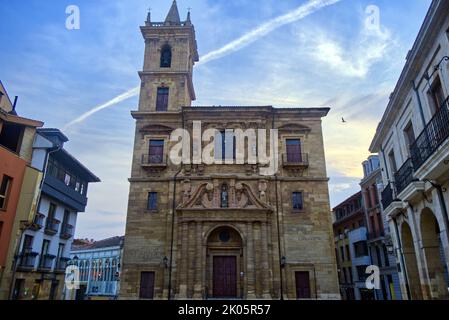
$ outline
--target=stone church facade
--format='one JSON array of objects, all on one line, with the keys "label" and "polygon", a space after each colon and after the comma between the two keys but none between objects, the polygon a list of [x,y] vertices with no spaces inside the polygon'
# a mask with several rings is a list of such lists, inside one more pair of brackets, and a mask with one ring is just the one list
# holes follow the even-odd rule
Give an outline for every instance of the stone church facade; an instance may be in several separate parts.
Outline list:
[{"label": "stone church facade", "polygon": [[[139,73],[142,83],[138,110],[132,113],[136,126],[123,262],[120,291],[120,299],[197,299],[220,298],[262,299],[339,299],[337,275],[321,122],[328,112],[328,108],[275,108],[271,106],[233,107],[216,106],[194,107],[195,93],[192,78],[194,64],[199,60],[194,28],[188,15],[186,20],[181,22],[175,0],[166,19],[162,22],[151,22],[150,14],[141,30],[146,43],[143,71]],[[223,134],[224,158],[234,163],[208,165],[194,161],[176,165],[171,161],[170,150],[177,142],[170,139],[172,133],[180,127],[193,134],[194,121],[201,121],[201,130],[214,129]],[[275,175],[261,175],[261,168],[265,165],[255,163],[235,164],[235,151],[229,155],[227,144],[232,140],[228,135],[228,130],[277,129],[279,156],[274,158],[279,167]]]}]

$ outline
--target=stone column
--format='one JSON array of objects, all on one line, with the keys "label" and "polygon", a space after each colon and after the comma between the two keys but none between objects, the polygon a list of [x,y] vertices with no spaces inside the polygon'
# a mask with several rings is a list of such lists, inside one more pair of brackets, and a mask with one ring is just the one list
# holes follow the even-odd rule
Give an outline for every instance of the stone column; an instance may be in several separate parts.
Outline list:
[{"label": "stone column", "polygon": [[203,258],[202,253],[202,223],[200,222],[196,222],[196,239],[195,262],[195,273],[194,288],[194,292],[193,299],[202,299],[202,292],[203,288],[202,279],[202,275],[204,271],[202,268],[202,263],[201,263]]},{"label": "stone column", "polygon": [[253,224],[249,221],[247,224],[247,251],[246,249],[247,255],[247,272],[246,276],[247,280],[247,299],[256,299],[255,290],[255,270],[254,247]]},{"label": "stone column", "polygon": [[268,251],[268,238],[267,223],[262,221],[261,230],[261,242],[262,246],[261,251],[262,263],[261,261],[262,273],[262,289],[264,299],[271,299],[270,289],[271,279],[269,270]]},{"label": "stone column", "polygon": [[178,271],[180,275],[179,294],[179,299],[186,299],[187,297],[187,284],[188,256],[188,223],[183,221],[182,226],[182,232],[181,255],[181,262]]}]

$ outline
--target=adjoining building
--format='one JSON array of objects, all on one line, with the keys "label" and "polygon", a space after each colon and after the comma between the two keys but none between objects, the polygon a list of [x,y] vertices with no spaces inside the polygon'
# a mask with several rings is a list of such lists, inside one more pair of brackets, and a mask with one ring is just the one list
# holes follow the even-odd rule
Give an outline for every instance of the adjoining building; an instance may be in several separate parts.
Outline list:
[{"label": "adjoining building", "polygon": [[[16,213],[14,231],[11,235],[10,242],[14,245],[9,248],[9,256],[2,278],[0,299],[61,299],[63,292],[65,272],[73,239],[78,212],[84,212],[87,201],[88,183],[100,180],[64,149],[64,145],[69,139],[57,129],[37,129],[34,135],[27,135],[19,131],[12,132],[9,141],[13,140],[27,142],[27,162],[29,174],[25,176]],[[2,133],[8,132],[3,125]]]},{"label": "adjoining building", "polygon": [[118,299],[122,256],[123,250],[124,236],[119,237],[114,237],[91,243],[76,245],[74,244],[70,253],[70,264],[78,267],[80,279],[79,289],[68,290],[66,287],[66,300],[105,299]]},{"label": "adjoining building", "polygon": [[43,174],[31,165],[32,157],[33,143],[36,133],[36,128],[43,127],[43,122],[28,119],[18,116],[16,110],[17,96],[12,103],[6,91],[0,80],[0,299],[7,299],[10,291],[9,272],[14,259],[14,251],[17,246],[17,241],[16,237],[32,218],[32,213],[36,206],[38,186]]},{"label": "adjoining building", "polygon": [[385,216],[380,203],[380,193],[383,189],[382,177],[379,159],[378,155],[372,155],[363,163],[364,177],[360,184],[362,190],[368,233],[368,246],[372,264],[378,266],[380,270],[380,288],[374,291],[376,300],[400,300],[402,299],[397,271],[398,269],[392,243],[390,230]]},{"label": "adjoining building", "polygon": [[339,277],[341,295],[344,300],[373,300],[374,296],[372,291],[366,289],[366,277],[367,279],[366,268],[372,263],[368,252],[367,239],[367,232],[364,211],[364,206],[361,192],[358,192],[344,201],[333,209],[334,219],[333,229]]},{"label": "adjoining building", "polygon": [[[175,0],[164,22],[152,22],[149,14],[145,25],[141,29],[146,45],[143,71],[139,73],[142,82],[139,107],[132,115],[136,121],[135,141],[128,209],[120,293],[120,299],[205,299],[209,298],[276,299],[339,299],[329,200],[328,179],[326,171],[321,120],[329,112],[329,108],[299,108],[283,109],[270,106],[196,107],[191,106],[195,93],[192,79],[193,67],[198,58],[195,30],[188,14],[186,21],[181,22]],[[236,164],[234,135],[229,133],[239,129],[278,129],[278,140],[268,138],[280,151],[279,159],[270,153],[279,169],[275,175],[261,175],[264,165],[246,161],[242,164]],[[192,137],[194,121],[202,121],[201,135],[208,129],[214,129],[217,153],[226,164],[207,164],[196,160],[175,165],[169,158],[170,149],[178,143],[170,140],[170,135],[177,129],[185,128]],[[254,148],[249,153],[263,154],[263,148]]]},{"label": "adjoining building", "polygon": [[449,251],[449,220],[448,216],[449,198],[449,112],[449,0],[433,0],[415,42],[408,54],[406,63],[371,144],[370,149],[371,153],[379,153],[382,171],[382,179],[385,186],[381,197],[382,205],[390,227],[396,254],[400,263],[400,273],[401,291],[404,299],[449,299],[449,278],[448,273]]}]

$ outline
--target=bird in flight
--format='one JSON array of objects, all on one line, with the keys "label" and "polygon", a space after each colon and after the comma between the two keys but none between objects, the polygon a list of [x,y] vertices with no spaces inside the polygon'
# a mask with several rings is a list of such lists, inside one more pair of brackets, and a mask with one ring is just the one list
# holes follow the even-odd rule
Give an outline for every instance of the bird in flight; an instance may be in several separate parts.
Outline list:
[{"label": "bird in flight", "polygon": [[347,123],[347,122],[342,116],[342,121],[343,123]]}]

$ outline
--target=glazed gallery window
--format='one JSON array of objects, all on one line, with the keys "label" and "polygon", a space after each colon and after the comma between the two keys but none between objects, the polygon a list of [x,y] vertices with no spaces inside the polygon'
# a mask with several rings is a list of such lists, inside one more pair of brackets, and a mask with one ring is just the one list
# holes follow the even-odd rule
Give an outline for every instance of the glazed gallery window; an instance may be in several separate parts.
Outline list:
[{"label": "glazed gallery window", "polygon": [[147,209],[150,210],[154,211],[158,209],[158,194],[155,192],[151,192],[148,194],[148,198]]},{"label": "glazed gallery window", "polygon": [[293,192],[292,196],[292,200],[293,210],[298,211],[304,210],[303,209],[303,193],[301,192]]},{"label": "glazed gallery window", "polygon": [[170,68],[171,66],[172,54],[171,49],[169,45],[165,45],[161,50],[161,54],[160,65],[161,68]]},{"label": "glazed gallery window", "polygon": [[154,164],[159,164],[163,163],[164,149],[164,140],[150,140],[149,145],[150,143],[149,150],[149,163]]},{"label": "glazed gallery window", "polygon": [[156,109],[156,111],[167,111],[168,107],[169,89],[170,88],[164,87],[159,87],[157,90]]},{"label": "glazed gallery window", "polygon": [[48,164],[48,168],[47,170],[48,174],[56,178],[61,181],[67,186],[79,193],[85,196],[86,187],[87,183],[82,179],[73,173],[65,169],[63,165],[54,159],[50,158]]},{"label": "glazed gallery window", "polygon": [[0,187],[0,210],[6,210],[8,199],[11,189],[13,179],[11,177],[4,175],[1,182]]},{"label": "glazed gallery window", "polygon": [[300,139],[287,139],[286,141],[287,161],[290,163],[298,163],[302,162],[301,147],[301,143]]}]

